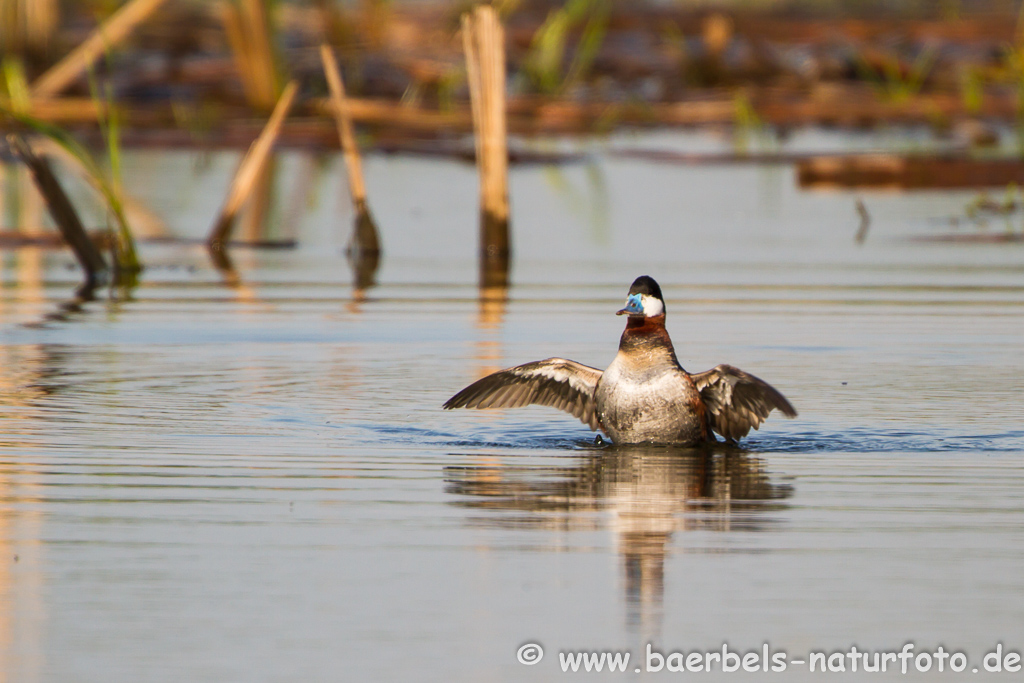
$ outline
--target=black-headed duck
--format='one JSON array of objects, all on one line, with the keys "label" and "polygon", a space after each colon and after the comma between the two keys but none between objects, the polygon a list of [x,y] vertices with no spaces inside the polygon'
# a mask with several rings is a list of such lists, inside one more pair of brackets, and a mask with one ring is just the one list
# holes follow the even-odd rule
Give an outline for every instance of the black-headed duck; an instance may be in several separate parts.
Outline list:
[{"label": "black-headed duck", "polygon": [[775,407],[791,418],[798,414],[785,397],[765,381],[725,363],[705,372],[691,375],[680,366],[665,324],[665,305],[659,285],[650,276],[641,276],[632,283],[625,306],[616,314],[629,316],[615,358],[605,372],[570,360],[555,358],[520,365],[488,375],[459,392],[445,403],[443,408],[510,408],[534,404],[551,406],[572,414],[594,430],[601,430],[617,443],[667,443],[689,446],[716,441],[713,431],[732,441],[745,437],[751,428],[758,429]]}]

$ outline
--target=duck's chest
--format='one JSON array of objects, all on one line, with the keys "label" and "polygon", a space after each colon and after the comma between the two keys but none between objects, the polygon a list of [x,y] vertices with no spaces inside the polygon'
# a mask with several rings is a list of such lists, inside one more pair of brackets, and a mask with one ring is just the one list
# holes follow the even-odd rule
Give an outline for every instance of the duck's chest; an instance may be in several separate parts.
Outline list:
[{"label": "duck's chest", "polygon": [[602,425],[610,437],[618,443],[659,442],[668,443],[698,443],[706,439],[703,405],[696,387],[688,375],[673,363],[646,363],[641,359],[631,359],[620,353],[603,374],[595,396],[597,412]]}]

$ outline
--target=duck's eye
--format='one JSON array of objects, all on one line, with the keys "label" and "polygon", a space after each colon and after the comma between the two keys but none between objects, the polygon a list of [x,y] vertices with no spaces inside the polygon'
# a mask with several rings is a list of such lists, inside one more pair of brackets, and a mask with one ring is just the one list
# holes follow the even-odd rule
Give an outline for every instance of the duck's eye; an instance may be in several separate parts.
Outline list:
[{"label": "duck's eye", "polygon": [[630,313],[643,313],[644,309],[640,294],[633,294],[628,297],[625,308]]}]

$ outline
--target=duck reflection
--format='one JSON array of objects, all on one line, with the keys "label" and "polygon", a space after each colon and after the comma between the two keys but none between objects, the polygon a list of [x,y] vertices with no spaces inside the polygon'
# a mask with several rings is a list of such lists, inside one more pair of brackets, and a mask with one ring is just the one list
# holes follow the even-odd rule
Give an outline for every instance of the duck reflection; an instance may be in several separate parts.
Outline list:
[{"label": "duck reflection", "polygon": [[730,446],[693,449],[673,447],[613,446],[597,450],[569,468],[537,468],[504,466],[496,456],[492,464],[446,468],[446,492],[466,497],[454,504],[476,509],[517,513],[476,518],[472,522],[491,526],[567,530],[595,529],[603,525],[594,512],[611,513],[607,526],[614,533],[622,562],[628,626],[645,634],[656,636],[660,629],[664,591],[664,566],[673,533],[687,531],[759,531],[777,524],[771,513],[785,508],[784,500],[792,495],[792,486],[772,482],[761,459]]}]

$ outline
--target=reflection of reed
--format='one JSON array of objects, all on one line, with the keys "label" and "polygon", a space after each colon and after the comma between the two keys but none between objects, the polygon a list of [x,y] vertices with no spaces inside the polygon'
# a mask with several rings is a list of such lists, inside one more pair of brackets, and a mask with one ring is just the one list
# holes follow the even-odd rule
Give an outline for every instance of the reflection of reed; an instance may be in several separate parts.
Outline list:
[{"label": "reflection of reed", "polygon": [[[477,327],[482,331],[495,334],[500,333],[506,311],[508,298],[508,290],[504,287],[481,287],[479,295],[479,302],[477,322]],[[485,376],[501,369],[502,351],[501,342],[494,338],[481,338],[477,343],[476,359],[478,363],[478,376]]]},{"label": "reflection of reed", "polygon": [[731,450],[677,449],[666,447],[611,447],[598,452],[572,467],[542,469],[489,465],[446,470],[447,492],[466,497],[455,504],[482,510],[520,513],[473,519],[475,523],[503,527],[568,530],[595,529],[594,511],[612,512],[609,528],[615,532],[624,570],[625,594],[630,625],[650,634],[660,629],[664,584],[664,561],[673,531],[758,531],[773,524],[764,514],[782,507],[777,501],[791,496],[790,486],[771,483],[761,459]]},{"label": "reflection of reed", "polygon": [[[41,537],[42,513],[35,504],[41,494],[33,464],[22,465],[16,460],[0,468],[0,534],[0,615],[0,682],[40,679],[43,628],[45,610],[42,597],[45,593]],[[4,407],[3,433],[0,437],[0,446],[6,451],[38,448],[38,422],[43,412],[39,406],[40,400],[60,386],[64,372],[59,357],[60,347],[45,345],[2,345],[0,349],[0,400]]]},{"label": "reflection of reed", "polygon": [[13,251],[15,263],[15,277],[17,284],[18,300],[20,312],[32,316],[41,315],[48,304],[44,280],[46,255],[44,250],[38,247],[25,247]]},{"label": "reflection of reed", "polygon": [[30,441],[22,442],[18,440],[19,422],[24,419],[35,419],[40,416],[34,409],[38,401],[62,387],[65,373],[62,369],[60,346],[34,344],[12,346],[0,344],[0,402],[7,410],[3,433],[0,437],[0,445],[7,447],[36,444]]},{"label": "reflection of reed", "polygon": [[4,607],[0,612],[0,683],[18,680],[36,680],[40,677],[41,659],[42,627],[45,615],[42,596],[44,592],[44,574],[42,570],[41,512],[31,507],[23,508],[24,502],[35,499],[40,495],[38,484],[32,481],[32,474],[12,470],[12,477],[0,471],[0,497],[9,502],[11,508],[22,507],[21,512],[8,511],[0,516],[0,602]]}]

